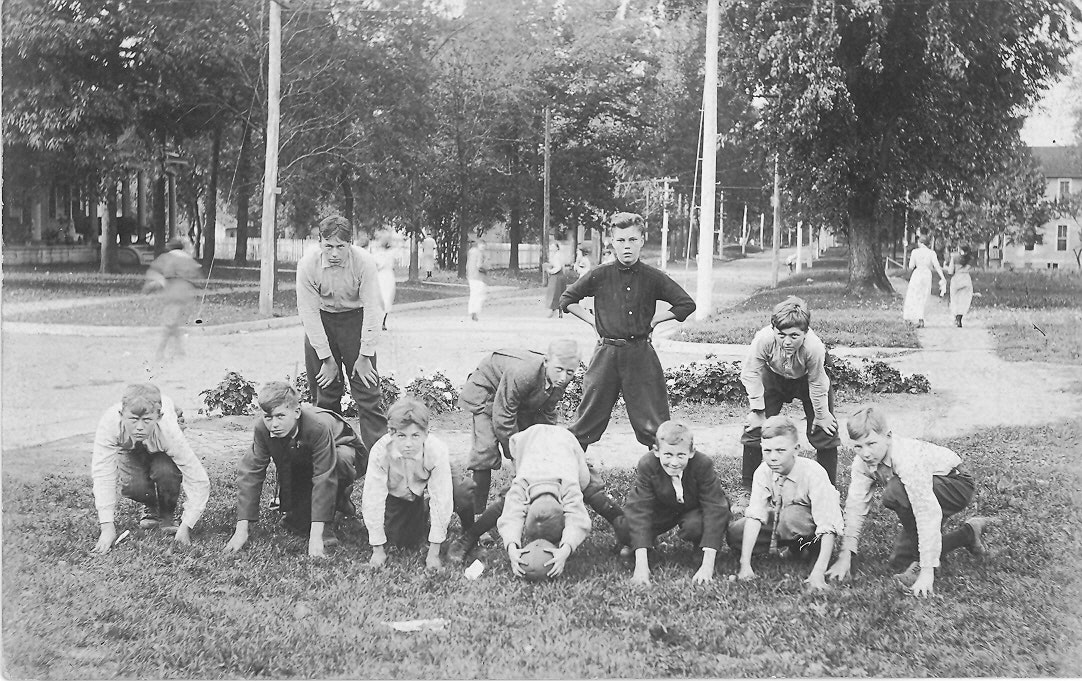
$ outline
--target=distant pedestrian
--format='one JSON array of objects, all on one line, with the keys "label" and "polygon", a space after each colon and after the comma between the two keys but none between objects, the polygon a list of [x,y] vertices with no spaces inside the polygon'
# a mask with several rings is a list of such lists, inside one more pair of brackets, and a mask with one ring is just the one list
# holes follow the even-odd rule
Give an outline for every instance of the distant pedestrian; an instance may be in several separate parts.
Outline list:
[{"label": "distant pedestrian", "polygon": [[484,241],[475,237],[471,242],[471,246],[467,255],[466,271],[470,294],[468,305],[468,312],[472,321],[478,321],[485,301],[487,285],[485,277],[487,272]]},{"label": "distant pedestrian", "polygon": [[[663,272],[642,262],[640,256],[645,239],[645,226],[642,216],[630,213],[618,213],[611,218],[609,231],[618,261],[596,267],[569,287],[563,294],[560,308],[593,325],[600,337],[583,380],[582,396],[575,423],[569,427],[584,449],[599,439],[607,428],[616,400],[623,394],[629,418],[638,441],[648,447],[654,445],[657,425],[669,419],[669,406],[664,374],[650,337],[657,324],[672,319],[683,321],[695,310],[695,303],[683,288]],[[592,315],[579,302],[587,296],[595,296],[595,311]],[[668,302],[670,309],[657,310],[657,301]]]},{"label": "distant pedestrian", "polygon": [[183,241],[177,237],[167,242],[165,251],[151,263],[146,274],[145,292],[161,291],[161,298],[163,302],[162,315],[162,336],[156,354],[158,360],[165,359],[168,347],[171,342],[175,345],[175,355],[184,356],[182,325],[186,324],[193,311],[198,291],[198,286],[205,280],[200,264],[185,251]]},{"label": "distant pedestrian", "polygon": [[386,322],[394,302],[396,291],[396,280],[394,268],[395,247],[397,239],[393,230],[386,228],[378,231],[371,249],[372,254],[376,262],[383,309],[382,330],[387,330]]},{"label": "distant pedestrian", "polygon": [[962,327],[963,316],[969,312],[973,295],[973,285],[970,273],[973,271],[974,261],[972,250],[969,245],[961,245],[957,252],[952,255],[947,272],[951,274],[950,287],[950,307],[957,327]]},{"label": "distant pedestrian", "polygon": [[436,264],[437,252],[437,242],[430,234],[423,237],[421,245],[421,265],[426,273],[426,280],[431,279]]},{"label": "distant pedestrian", "polygon": [[908,322],[914,322],[918,328],[924,327],[925,308],[930,294],[933,268],[940,276],[940,295],[946,292],[946,279],[935,251],[928,247],[930,236],[928,232],[922,230],[918,237],[917,247],[910,253],[909,269],[913,270],[907,290],[903,308],[903,319]]},{"label": "distant pedestrian", "polygon": [[560,299],[569,284],[567,271],[569,267],[566,257],[558,242],[555,242],[550,257],[550,262],[547,270],[550,276],[548,292],[549,298],[550,318],[558,314],[561,319],[564,313],[560,309]]},{"label": "distant pedestrian", "polygon": [[[125,389],[121,401],[107,409],[99,421],[94,440],[91,467],[94,497],[100,528],[100,535],[94,550],[99,553],[108,553],[117,538],[115,523],[118,481],[120,485],[120,494],[145,506],[138,525],[144,529],[159,529],[166,534],[174,534],[177,542],[187,544],[191,542],[190,533],[204,512],[209,497],[210,483],[205,469],[191,448],[180,428],[174,403],[163,396],[155,384],[131,384]],[[180,526],[174,516],[182,489],[186,499]]]},{"label": "distant pedestrian", "polygon": [[320,221],[320,252],[306,254],[297,265],[297,305],[305,335],[305,364],[313,401],[316,406],[339,413],[346,380],[358,409],[359,431],[366,448],[370,449],[387,430],[386,419],[379,405],[381,394],[376,362],[376,351],[383,314],[376,263],[371,254],[352,243],[352,229],[349,222],[341,216],[332,216]]}]

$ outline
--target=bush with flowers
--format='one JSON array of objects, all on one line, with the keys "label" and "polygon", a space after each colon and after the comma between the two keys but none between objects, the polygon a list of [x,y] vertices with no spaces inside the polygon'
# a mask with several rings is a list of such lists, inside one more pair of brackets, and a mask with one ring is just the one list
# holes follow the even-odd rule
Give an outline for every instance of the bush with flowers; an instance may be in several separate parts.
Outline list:
[{"label": "bush with flowers", "polygon": [[442,414],[456,410],[459,394],[451,381],[442,371],[438,370],[430,375],[421,375],[417,377],[405,388],[405,392],[413,395],[422,400],[429,408],[433,414]]}]

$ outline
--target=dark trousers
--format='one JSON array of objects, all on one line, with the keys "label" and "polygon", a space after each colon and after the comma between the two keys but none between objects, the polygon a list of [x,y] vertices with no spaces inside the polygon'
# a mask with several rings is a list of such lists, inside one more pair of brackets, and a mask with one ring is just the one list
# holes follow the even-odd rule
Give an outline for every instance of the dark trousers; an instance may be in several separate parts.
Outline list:
[{"label": "dark trousers", "polygon": [[[919,558],[919,545],[916,521],[907,492],[899,477],[895,475],[888,481],[882,496],[883,506],[897,513],[901,527],[896,534],[891,559],[892,567],[902,569]],[[941,507],[944,520],[966,508],[972,501],[975,495],[975,485],[970,475],[955,470],[947,475],[933,477],[933,492]],[[972,529],[967,523],[958,528],[942,535],[941,556],[959,548],[969,546],[974,538]]]},{"label": "dark trousers", "polygon": [[121,493],[126,497],[155,509],[163,516],[172,516],[177,507],[183,476],[172,458],[163,452],[148,452],[145,446],[140,443],[129,455],[119,457],[123,481]]},{"label": "dark trousers", "polygon": [[[677,534],[680,539],[690,542],[698,546],[702,539],[703,531],[703,516],[701,508],[696,508],[683,512],[673,508],[654,504],[653,511],[651,534],[655,541],[657,536],[675,527],[679,526]],[[629,546],[633,549],[644,548],[652,548],[652,546],[638,546],[633,544],[630,529],[626,522],[615,525],[616,537],[620,544]]]},{"label": "dark trousers", "polygon": [[[364,310],[359,309],[346,312],[332,313],[320,310],[321,318],[330,346],[332,357],[340,369],[338,376],[327,388],[319,388],[316,378],[323,364],[305,335],[305,363],[313,404],[341,414],[341,399],[344,393],[344,380],[348,380],[351,394],[358,408],[358,419],[359,433],[366,448],[370,452],[377,440],[387,432],[387,423],[385,415],[379,405],[381,395],[380,386],[366,387],[354,373],[354,366],[359,356]],[[373,355],[372,362],[375,368],[376,359]]]},{"label": "dark trousers", "polygon": [[[410,501],[388,494],[386,503],[384,525],[388,544],[407,547],[427,541],[430,525],[429,502],[425,497],[418,497]],[[456,480],[453,489],[454,511],[459,517],[463,530],[469,530],[474,524],[474,515],[471,479]]]},{"label": "dark trousers", "polygon": [[[832,484],[836,481],[838,447],[841,443],[840,435],[836,433],[832,436],[813,424],[815,417],[807,376],[794,379],[783,377],[766,368],[761,375],[764,387],[765,417],[769,418],[779,414],[783,405],[797,398],[803,405],[807,426],[806,432],[809,442],[816,451],[816,460],[825,469]],[[754,473],[762,461],[761,438],[761,428],[746,429],[740,438],[743,448],[742,473],[742,483],[745,488],[750,488]],[[834,391],[832,386],[828,392],[828,410],[833,414]]]},{"label": "dark trousers", "polygon": [[[279,493],[280,509],[285,515],[284,523],[289,530],[306,535],[310,532],[312,497],[312,477],[313,473],[311,461],[294,461],[285,477],[279,472]],[[351,499],[358,464],[367,462],[367,455],[362,455],[352,447],[345,445],[336,445],[336,475],[338,482],[336,497],[336,510],[349,514],[355,512]]]},{"label": "dark trousers", "polygon": [[[821,545],[819,538],[815,533],[816,527],[810,507],[793,504],[783,507],[777,529],[777,548],[789,548],[791,554],[803,558],[814,558],[818,556]],[[753,555],[760,555],[768,552],[771,547],[771,538],[774,532],[774,511],[768,513],[768,522],[762,523],[753,549]],[[743,517],[732,522],[727,531],[727,540],[731,548],[739,555],[742,550],[743,537],[747,518]]]},{"label": "dark trousers", "polygon": [[651,343],[640,341],[621,346],[598,343],[584,377],[582,396],[575,423],[568,428],[584,449],[601,438],[611,418],[613,408],[619,396],[623,395],[629,419],[638,441],[648,447],[655,444],[655,434],[659,425],[670,418],[670,414],[663,369]]}]

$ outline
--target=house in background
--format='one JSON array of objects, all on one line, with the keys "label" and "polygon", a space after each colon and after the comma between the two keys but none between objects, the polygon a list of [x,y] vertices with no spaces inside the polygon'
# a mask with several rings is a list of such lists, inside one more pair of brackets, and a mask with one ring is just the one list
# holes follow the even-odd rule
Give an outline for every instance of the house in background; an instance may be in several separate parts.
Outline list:
[{"label": "house in background", "polygon": [[[1036,229],[1035,238],[1021,240],[1003,247],[1002,262],[1004,267],[1076,270],[1078,266],[1075,253],[1082,250],[1082,213],[1072,216],[1055,217]],[[1082,146],[1058,146],[1054,147],[1031,147],[1030,150],[1046,180],[1045,198],[1051,200],[1063,199],[1072,194],[1082,193]]]}]

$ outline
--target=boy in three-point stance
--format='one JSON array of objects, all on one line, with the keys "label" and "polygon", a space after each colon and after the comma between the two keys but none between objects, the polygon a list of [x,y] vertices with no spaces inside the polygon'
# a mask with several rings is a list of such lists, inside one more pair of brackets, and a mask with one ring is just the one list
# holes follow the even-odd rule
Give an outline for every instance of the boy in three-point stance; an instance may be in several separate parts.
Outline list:
[{"label": "boy in three-point stance", "polygon": [[770,325],[760,330],[755,336],[740,376],[748,395],[750,410],[741,440],[743,445],[742,484],[746,491],[750,489],[753,475],[761,463],[760,430],[765,419],[779,414],[783,404],[798,398],[804,407],[809,441],[816,451],[816,460],[825,469],[832,485],[836,481],[837,451],[840,441],[833,409],[833,392],[825,369],[826,347],[810,328],[811,316],[803,300],[792,296],[774,307]]},{"label": "boy in three-point stance", "polygon": [[564,428],[551,425],[536,425],[511,437],[510,447],[516,473],[511,485],[505,496],[505,502],[497,526],[515,574],[522,577],[523,571],[520,562],[522,547],[534,539],[544,538],[556,545],[548,577],[555,577],[562,573],[570,555],[587,537],[592,525],[584,500],[582,490],[590,481],[591,476],[584,453],[573,436]]},{"label": "boy in three-point stance", "polygon": [[635,481],[625,507],[627,525],[617,525],[617,540],[634,550],[635,565],[632,582],[636,584],[648,584],[650,580],[648,552],[658,535],[679,525],[678,537],[697,545],[703,552],[702,565],[692,578],[696,584],[713,580],[715,558],[724,541],[730,517],[729,502],[716,476],[712,459],[694,448],[693,434],[686,424],[676,421],[666,421],[657,428],[655,447],[638,461]]},{"label": "boy in three-point stance", "polygon": [[813,589],[826,589],[825,575],[832,553],[836,537],[842,533],[843,522],[838,490],[830,483],[824,468],[811,459],[799,457],[798,429],[788,417],[780,415],[767,419],[762,427],[762,443],[763,463],[755,470],[749,504],[742,517],[729,525],[728,544],[740,552],[739,580],[751,580],[756,576],[751,566],[752,555],[770,552],[788,557],[816,559],[806,583]]},{"label": "boy in three-point stance", "polygon": [[[115,523],[118,477],[121,484],[121,494],[146,506],[139,523],[143,529],[159,528],[163,533],[175,535],[175,542],[190,544],[190,533],[200,518],[208,501],[210,485],[206,471],[192,450],[180,428],[173,402],[162,396],[158,388],[150,383],[128,385],[119,403],[108,408],[100,420],[95,434],[91,467],[94,495],[100,527],[100,534],[94,550],[99,553],[108,552],[117,538]],[[175,523],[174,515],[182,487],[187,498],[180,526]]]},{"label": "boy in three-point stance", "polygon": [[269,464],[273,459],[278,473],[280,510],[285,513],[283,524],[289,531],[309,538],[308,555],[324,558],[326,545],[337,543],[333,535],[325,531],[326,525],[333,525],[336,511],[352,517],[357,513],[351,497],[357,470],[365,468],[366,451],[360,438],[343,417],[332,411],[301,403],[299,393],[285,382],[269,382],[260,388],[257,398],[263,417],[255,424],[252,448],[245,453],[238,465],[237,488],[237,523],[235,531],[225,548],[226,552],[240,551],[249,539],[249,524],[258,520],[260,494]]},{"label": "boy in three-point stance", "polygon": [[941,556],[962,546],[978,556],[985,551],[982,535],[985,528],[998,522],[997,518],[976,517],[968,519],[958,528],[944,534],[941,525],[946,518],[961,511],[970,504],[975,494],[974,480],[961,470],[962,459],[950,449],[918,440],[893,436],[883,413],[876,406],[864,406],[848,418],[847,427],[856,454],[851,466],[851,480],[845,506],[845,534],[838,557],[827,573],[829,578],[843,580],[850,575],[852,555],[856,553],[861,530],[871,504],[873,486],[885,487],[882,497],[883,505],[897,513],[901,526],[896,536],[891,561],[893,566],[909,565],[908,569],[894,577],[917,597],[933,593],[934,572],[940,565]]}]

